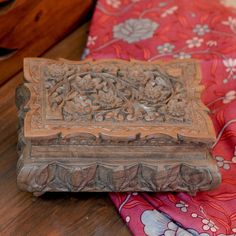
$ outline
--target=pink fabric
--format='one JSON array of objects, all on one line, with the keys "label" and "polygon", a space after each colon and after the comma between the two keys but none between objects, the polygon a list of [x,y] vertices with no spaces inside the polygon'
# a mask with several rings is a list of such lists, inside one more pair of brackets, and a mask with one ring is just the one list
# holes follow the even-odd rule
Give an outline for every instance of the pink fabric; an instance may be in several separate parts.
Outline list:
[{"label": "pink fabric", "polygon": [[200,193],[193,197],[185,193],[111,193],[110,196],[122,217],[134,235],[200,235],[204,236],[211,235],[236,235],[236,121],[236,10],[226,7],[223,3],[229,4],[231,0],[148,0],[99,0],[95,12],[90,30],[85,56],[96,59],[103,58],[114,58],[148,60],[164,60],[176,58],[196,58],[201,61],[202,73],[202,83],[206,86],[202,96],[203,101],[212,111],[212,118],[217,136],[217,141],[213,148],[213,154],[216,159],[222,174],[223,181],[220,187],[212,191]]}]

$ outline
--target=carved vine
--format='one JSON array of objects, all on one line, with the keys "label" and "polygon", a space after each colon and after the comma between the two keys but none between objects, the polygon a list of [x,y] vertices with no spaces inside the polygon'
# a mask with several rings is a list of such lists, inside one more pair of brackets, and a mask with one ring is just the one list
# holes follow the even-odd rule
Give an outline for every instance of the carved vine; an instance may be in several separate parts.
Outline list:
[{"label": "carved vine", "polygon": [[187,111],[188,107],[187,96],[185,87],[182,81],[156,68],[147,68],[140,66],[132,66],[129,70],[128,66],[109,63],[109,67],[104,64],[99,64],[89,68],[88,64],[77,65],[61,64],[50,64],[44,69],[45,79],[45,86],[47,91],[48,103],[52,114],[56,111],[61,113],[64,120],[69,121],[138,121],[140,120],[148,122],[187,123],[192,122]]}]

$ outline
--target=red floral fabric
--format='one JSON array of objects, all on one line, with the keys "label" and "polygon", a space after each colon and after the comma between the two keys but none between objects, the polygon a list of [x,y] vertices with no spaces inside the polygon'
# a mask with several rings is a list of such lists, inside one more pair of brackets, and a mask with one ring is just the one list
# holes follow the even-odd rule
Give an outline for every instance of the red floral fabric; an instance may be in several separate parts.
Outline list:
[{"label": "red floral fabric", "polygon": [[122,217],[134,235],[171,235],[199,235],[203,236],[214,235],[236,235],[236,95],[236,9],[230,7],[231,2],[235,4],[235,0],[198,0],[194,1],[186,0],[99,0],[96,7],[84,56],[95,59],[106,58],[138,59],[147,61],[192,58],[201,60],[202,76],[202,83],[206,86],[201,99],[210,109],[217,136],[217,140],[212,148],[213,154],[221,171],[223,180],[221,186],[211,191],[199,193],[194,197],[184,193],[111,193],[110,196]]}]

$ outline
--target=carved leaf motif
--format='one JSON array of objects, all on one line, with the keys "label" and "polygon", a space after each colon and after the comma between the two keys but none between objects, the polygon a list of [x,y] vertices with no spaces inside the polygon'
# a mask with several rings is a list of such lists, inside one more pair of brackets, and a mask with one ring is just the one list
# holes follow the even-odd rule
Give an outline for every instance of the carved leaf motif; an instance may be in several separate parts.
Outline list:
[{"label": "carved leaf motif", "polygon": [[190,119],[186,115],[187,104],[186,99],[186,90],[183,84],[179,79],[169,75],[163,71],[159,71],[159,67],[144,67],[136,65],[132,69],[122,64],[114,63],[110,63],[108,68],[105,64],[94,65],[92,68],[87,68],[88,65],[74,65],[74,67],[61,63],[63,64],[51,64],[45,68],[45,74],[46,80],[45,85],[47,92],[48,102],[52,113],[57,110],[62,113],[63,120],[80,121],[96,120],[96,122],[105,121],[117,121],[115,122],[126,121],[131,122],[137,120],[143,120],[147,122],[158,122],[181,123]]},{"label": "carved leaf motif", "polygon": [[205,170],[200,170],[190,166],[182,164],[180,167],[180,175],[183,181],[188,185],[200,186],[200,185],[204,186],[204,184],[202,183],[209,184],[212,180],[212,179],[208,172]]},{"label": "carved leaf motif", "polygon": [[[94,163],[92,164],[84,165],[76,164],[75,166],[55,162],[46,164],[23,166],[18,175],[18,184],[20,184],[20,188],[32,192],[61,191],[74,191],[72,192],[83,191],[133,191],[189,191],[194,192],[198,190],[206,189],[210,188],[213,180],[212,173],[212,169],[206,166],[199,172],[192,167],[181,164],[176,166],[172,165],[166,166],[164,170],[157,172],[156,167],[151,165],[135,163],[132,165],[110,166],[106,166]],[[186,175],[195,176],[192,178],[186,179]]]},{"label": "carved leaf motif", "polygon": [[[56,168],[57,169],[55,177],[53,181],[53,186],[54,184],[59,185],[60,182],[63,185],[60,187],[65,188],[71,191],[70,175],[71,177],[70,169],[67,169],[67,168],[60,165],[56,165],[55,169]],[[66,186],[63,186],[64,185]]]},{"label": "carved leaf motif", "polygon": [[70,182],[73,187],[76,191],[81,191],[85,186],[89,187],[91,185],[93,186],[95,180],[96,170],[96,165],[93,165],[82,168],[84,167],[79,168],[75,168],[72,172],[71,179],[70,177]]},{"label": "carved leaf motif", "polygon": [[138,184],[138,177],[139,165],[135,164],[137,165],[128,166],[124,168],[125,170],[126,180],[122,187],[124,190],[126,187],[127,184],[130,188],[135,188]]},{"label": "carved leaf motif", "polygon": [[[45,186],[52,181],[56,172],[55,168],[57,167],[54,165],[50,165],[49,163],[49,165],[42,169],[43,168],[39,168],[38,170],[38,174],[39,172],[38,178],[35,179],[36,184],[43,187],[44,186]],[[37,169],[37,166],[36,167]]]},{"label": "carved leaf motif", "polygon": [[114,191],[113,186],[114,186],[113,183],[112,175],[113,170],[107,167],[103,166],[98,166],[97,170],[96,171],[96,184],[100,189],[104,189],[104,191],[109,189],[109,191]]},{"label": "carved leaf motif", "polygon": [[156,179],[156,175],[158,175],[158,172],[156,167],[150,166],[143,164],[142,163],[142,167],[140,169],[141,173],[140,174],[140,184],[145,188],[150,191],[150,190],[156,192],[158,188]]},{"label": "carved leaf motif", "polygon": [[171,190],[174,189],[176,190],[179,185],[179,173],[180,167],[179,165],[173,166],[174,165],[170,166],[165,166],[165,170],[162,171],[165,173],[165,181],[163,181],[163,183],[160,189],[161,192],[162,190],[163,189],[167,189]]},{"label": "carved leaf motif", "polygon": [[119,167],[115,169],[112,175],[112,178],[114,186],[114,190],[118,191],[122,191],[122,186],[125,184],[126,180],[126,174],[122,167],[121,166],[121,170]]}]

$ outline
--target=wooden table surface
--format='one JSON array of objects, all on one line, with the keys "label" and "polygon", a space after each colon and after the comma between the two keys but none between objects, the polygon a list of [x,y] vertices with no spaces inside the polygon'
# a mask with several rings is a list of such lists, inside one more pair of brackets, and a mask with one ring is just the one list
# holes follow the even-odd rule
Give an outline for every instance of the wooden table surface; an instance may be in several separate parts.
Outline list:
[{"label": "wooden table surface", "polygon": [[[15,236],[36,235],[49,235],[51,236],[64,235],[68,236],[77,235],[85,236],[90,235],[102,236],[109,235],[131,235],[128,229],[121,219],[106,193],[48,193],[38,198],[29,193],[21,192],[16,185],[16,168],[17,156],[16,152],[17,136],[17,114],[15,106],[15,89],[18,84],[22,82],[23,76],[22,71],[0,87],[0,161],[0,236],[6,236],[11,235]],[[89,23],[85,23],[43,55],[43,57],[52,58],[59,58],[61,57],[73,60],[79,60],[85,44]]]}]

